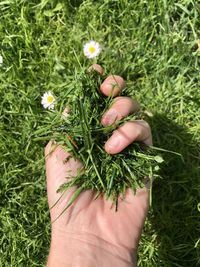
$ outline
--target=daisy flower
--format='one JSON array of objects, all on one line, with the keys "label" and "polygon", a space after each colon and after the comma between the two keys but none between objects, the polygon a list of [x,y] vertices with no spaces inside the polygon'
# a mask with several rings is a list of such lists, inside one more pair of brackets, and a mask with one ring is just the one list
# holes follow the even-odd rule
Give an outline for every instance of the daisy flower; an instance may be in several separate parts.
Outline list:
[{"label": "daisy flower", "polygon": [[46,91],[42,97],[41,104],[42,104],[44,108],[50,109],[54,109],[55,103],[56,102],[55,98],[51,92],[49,90],[47,93]]},{"label": "daisy flower", "polygon": [[0,65],[3,64],[3,58],[0,54]]},{"label": "daisy flower", "polygon": [[84,55],[88,58],[94,58],[98,56],[101,50],[101,48],[99,44],[99,43],[96,42],[92,40],[90,41],[84,45],[83,49]]}]

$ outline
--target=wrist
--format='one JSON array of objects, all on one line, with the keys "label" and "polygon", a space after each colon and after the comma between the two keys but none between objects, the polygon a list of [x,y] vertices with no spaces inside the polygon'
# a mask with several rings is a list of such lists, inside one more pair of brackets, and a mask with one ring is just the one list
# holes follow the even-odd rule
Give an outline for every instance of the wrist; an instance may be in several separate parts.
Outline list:
[{"label": "wrist", "polygon": [[47,267],[85,267],[85,266],[90,267],[98,266],[105,267],[115,266],[116,267],[132,267],[136,266],[136,251],[123,247],[112,244],[90,233],[66,233],[66,230],[63,234],[62,232],[56,233],[52,233],[52,237],[50,251],[48,260]]}]

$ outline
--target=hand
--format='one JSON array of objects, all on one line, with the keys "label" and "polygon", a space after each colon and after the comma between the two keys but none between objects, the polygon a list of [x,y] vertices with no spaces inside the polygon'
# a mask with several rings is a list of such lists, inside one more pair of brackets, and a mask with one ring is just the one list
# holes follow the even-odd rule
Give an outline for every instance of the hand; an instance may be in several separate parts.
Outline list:
[{"label": "hand", "polygon": [[[148,208],[148,188],[138,189],[135,195],[130,189],[128,189],[124,200],[119,199],[118,209],[117,213],[113,207],[111,201],[105,199],[103,195],[95,199],[95,192],[90,190],[83,192],[67,210],[55,221],[65,208],[75,189],[71,188],[63,195],[55,206],[50,211],[52,224],[51,245],[47,266],[50,267],[79,266],[88,267],[92,266],[111,267],[135,266],[136,262],[136,252],[139,240]],[[45,149],[46,163],[47,190],[49,207],[53,206],[61,195],[55,191],[70,177],[76,175],[78,170],[82,168],[81,162],[70,157],[66,164],[64,161],[70,154],[58,145],[51,154],[53,142],[49,142]],[[112,105],[101,120],[102,126],[107,126],[138,110],[139,104],[128,97],[123,97],[117,96],[125,86],[123,78],[115,75],[111,75],[101,84],[100,89],[104,95],[108,95],[112,93],[116,97]],[[116,130],[113,134],[107,141],[105,145],[106,152],[110,154],[115,154],[120,152],[130,144],[135,141],[142,141],[148,145],[152,144],[151,130],[148,124],[144,120],[127,122]],[[94,69],[99,72],[102,72],[102,68],[98,65],[94,65]],[[113,83],[117,85],[113,91]]]}]

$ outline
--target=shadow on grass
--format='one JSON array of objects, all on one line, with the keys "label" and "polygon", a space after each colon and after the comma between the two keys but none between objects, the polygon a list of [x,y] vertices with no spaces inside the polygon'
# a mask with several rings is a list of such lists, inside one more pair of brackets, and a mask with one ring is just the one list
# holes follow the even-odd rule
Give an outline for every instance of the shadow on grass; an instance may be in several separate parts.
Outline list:
[{"label": "shadow on grass", "polygon": [[61,1],[64,5],[67,11],[71,11],[70,12],[74,13],[79,6],[83,3],[83,0],[67,0],[67,1],[65,0],[61,0]]},{"label": "shadow on grass", "polygon": [[185,127],[178,125],[171,121],[164,115],[157,114],[150,121],[154,138],[154,145],[158,147],[180,153],[183,158],[169,153],[163,153],[163,157],[166,163],[161,170],[161,174],[163,180],[157,179],[154,184],[153,189],[152,216],[150,220],[157,234],[157,240],[160,244],[158,253],[161,261],[163,266],[169,267],[174,266],[192,266],[200,266],[200,253],[197,246],[197,241],[199,237],[200,227],[198,206],[200,188],[199,177],[199,168],[200,148],[198,143]]}]

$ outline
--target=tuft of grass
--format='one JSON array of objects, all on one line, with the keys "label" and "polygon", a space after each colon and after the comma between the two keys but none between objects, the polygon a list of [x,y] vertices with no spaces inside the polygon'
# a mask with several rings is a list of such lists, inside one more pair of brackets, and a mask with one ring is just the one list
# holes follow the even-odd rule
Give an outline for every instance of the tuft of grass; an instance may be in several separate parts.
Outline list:
[{"label": "tuft of grass", "polygon": [[[70,111],[69,115],[64,118],[60,111],[48,112],[46,122],[33,134],[36,136],[35,140],[53,139],[70,153],[75,158],[80,159],[83,164],[84,172],[80,170],[78,175],[61,186],[57,190],[63,192],[76,185],[77,189],[72,197],[73,199],[85,190],[95,190],[98,195],[104,193],[105,197],[111,199],[114,203],[117,210],[117,206],[119,195],[124,196],[127,189],[130,188],[135,192],[138,188],[144,187],[144,180],[148,177],[150,181],[158,176],[159,164],[163,162],[162,158],[158,153],[159,149],[153,147],[149,148],[143,144],[136,142],[120,153],[115,155],[110,155],[105,152],[104,145],[108,138],[115,130],[127,121],[133,121],[142,117],[138,114],[131,115],[124,119],[114,123],[107,127],[103,127],[100,122],[102,117],[105,112],[113,102],[113,96],[107,97],[102,95],[99,88],[102,82],[102,80],[96,72],[88,73],[87,68],[73,78],[74,87],[72,92],[70,83],[65,89],[68,95],[65,97],[66,105]],[[74,202],[70,199],[65,210]],[[57,103],[57,109],[59,110],[59,103]]]},{"label": "tuft of grass", "polygon": [[0,131],[0,147],[1,151],[0,164],[0,266],[45,266],[46,256],[48,252],[50,233],[45,183],[43,151],[46,141],[35,142],[33,132],[44,123],[48,116],[41,106],[41,94],[50,89],[60,100],[60,109],[66,105],[67,88],[73,91],[73,80],[80,67],[74,52],[78,55],[79,60],[86,67],[89,63],[82,53],[82,44],[93,38],[103,45],[104,51],[98,59],[105,69],[105,74],[121,74],[127,81],[127,94],[137,99],[142,105],[147,114],[151,115],[148,119],[152,127],[155,146],[174,151],[181,154],[184,159],[168,153],[164,158],[166,163],[161,170],[163,179],[155,181],[153,188],[153,202],[140,244],[139,253],[139,266],[146,267],[153,266],[198,266],[200,262],[199,245],[200,232],[199,225],[199,168],[200,134],[199,55],[197,44],[200,35],[199,6],[198,1],[149,1],[105,0],[95,1],[89,0],[81,1],[35,0],[31,1],[21,0],[0,1],[0,53],[5,61],[0,68],[0,114],[1,118]]}]

